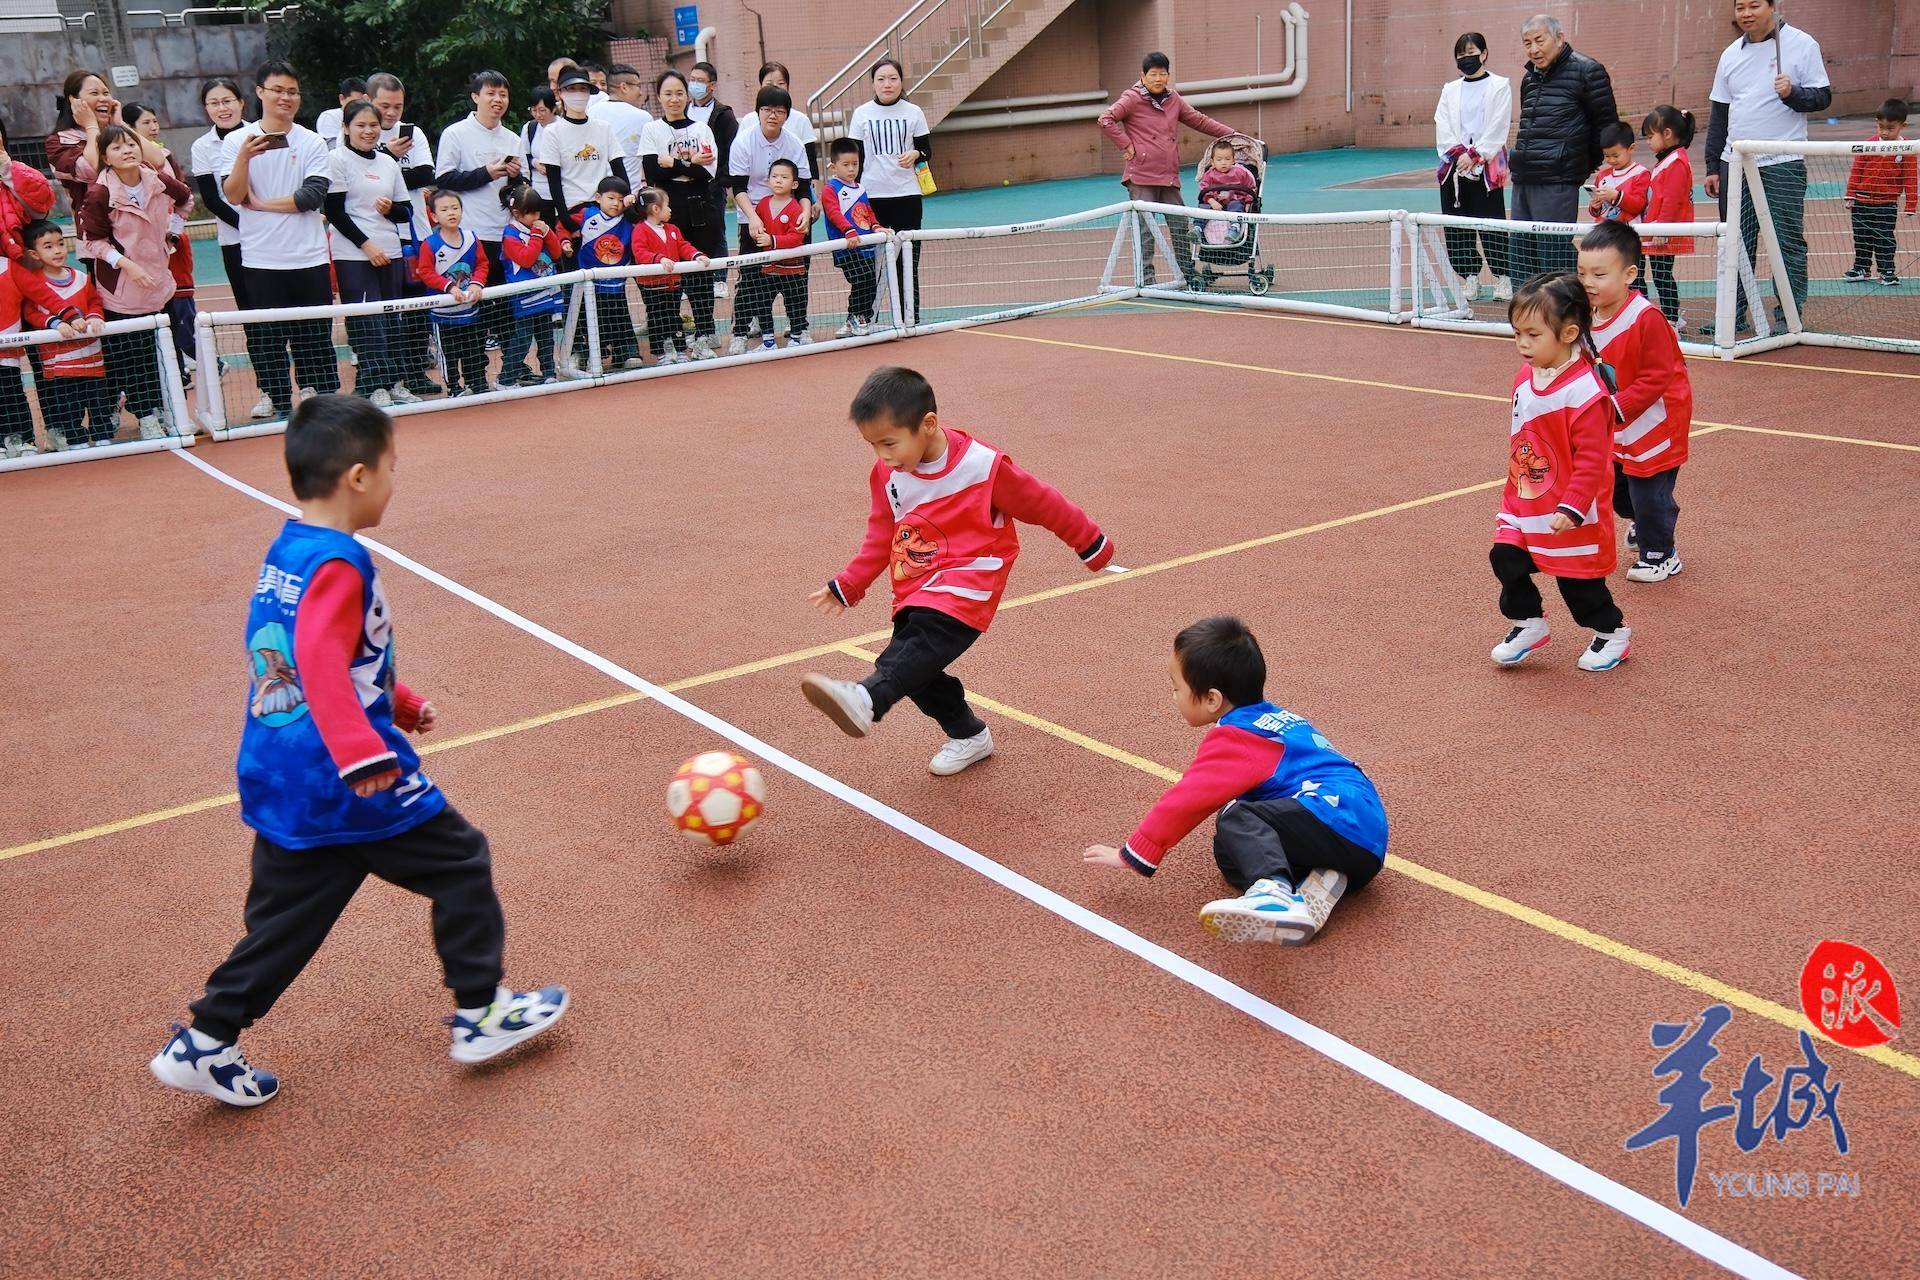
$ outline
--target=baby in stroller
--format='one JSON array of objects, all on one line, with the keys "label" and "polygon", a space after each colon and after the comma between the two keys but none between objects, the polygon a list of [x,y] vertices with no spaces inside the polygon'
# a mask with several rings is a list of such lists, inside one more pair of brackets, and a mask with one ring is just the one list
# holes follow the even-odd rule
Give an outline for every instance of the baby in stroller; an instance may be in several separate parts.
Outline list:
[{"label": "baby in stroller", "polygon": [[[1210,149],[1208,163],[1202,168],[1199,183],[1200,199],[1203,206],[1219,211],[1245,212],[1256,207],[1259,184],[1250,169],[1240,161],[1232,140],[1216,140]],[[1247,224],[1236,220],[1216,219],[1203,223],[1201,238],[1204,244],[1215,246],[1237,245],[1247,235]]]}]

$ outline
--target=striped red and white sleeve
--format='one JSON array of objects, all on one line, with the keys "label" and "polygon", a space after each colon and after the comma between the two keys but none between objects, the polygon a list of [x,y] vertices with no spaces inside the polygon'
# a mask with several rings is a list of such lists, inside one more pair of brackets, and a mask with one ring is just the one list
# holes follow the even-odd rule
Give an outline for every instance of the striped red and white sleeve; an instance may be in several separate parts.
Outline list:
[{"label": "striped red and white sleeve", "polygon": [[1012,519],[1046,528],[1073,550],[1090,571],[1101,571],[1113,560],[1113,546],[1097,524],[1079,507],[1053,486],[1024,471],[1011,458],[1003,456],[993,479],[993,506]]},{"label": "striped red and white sleeve", "polygon": [[1150,877],[1158,868],[1166,852],[1222,806],[1271,778],[1284,753],[1283,743],[1241,730],[1217,725],[1206,734],[1188,771],[1161,798],[1120,848],[1122,859],[1137,872]]},{"label": "striped red and white sleeve", "polygon": [[888,564],[895,524],[885,491],[885,464],[877,462],[870,474],[871,507],[865,534],[860,548],[846,569],[829,582],[829,588],[842,605],[850,608],[858,604],[874,580]]},{"label": "striped red and white sleeve", "polygon": [[399,770],[397,756],[373,725],[361,703],[349,668],[358,652],[365,625],[364,583],[357,569],[343,560],[331,560],[320,567],[311,577],[297,607],[294,639],[295,663],[313,720],[342,780],[350,785]]},{"label": "striped red and white sleeve", "polygon": [[1616,394],[1622,417],[1631,424],[1663,397],[1684,372],[1684,359],[1674,330],[1657,308],[1648,306],[1621,340],[1632,344],[1631,359],[1635,375],[1632,381],[1620,386]]}]

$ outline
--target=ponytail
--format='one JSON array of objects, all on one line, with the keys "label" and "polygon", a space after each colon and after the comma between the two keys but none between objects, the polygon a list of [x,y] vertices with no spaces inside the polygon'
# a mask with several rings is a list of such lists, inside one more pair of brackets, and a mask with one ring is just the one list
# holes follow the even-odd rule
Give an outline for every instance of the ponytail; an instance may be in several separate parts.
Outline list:
[{"label": "ponytail", "polygon": [[1570,323],[1577,327],[1575,349],[1594,369],[1608,395],[1617,424],[1626,421],[1617,400],[1617,378],[1612,368],[1602,360],[1593,336],[1591,304],[1576,275],[1568,273],[1538,275],[1528,280],[1516,290],[1509,307],[1510,324],[1522,315],[1537,314],[1557,333]]},{"label": "ponytail", "polygon": [[1670,131],[1675,135],[1679,150],[1690,146],[1695,136],[1696,124],[1693,114],[1671,105],[1661,105],[1649,112],[1642,122],[1640,131],[1642,137],[1651,137],[1655,132]]}]

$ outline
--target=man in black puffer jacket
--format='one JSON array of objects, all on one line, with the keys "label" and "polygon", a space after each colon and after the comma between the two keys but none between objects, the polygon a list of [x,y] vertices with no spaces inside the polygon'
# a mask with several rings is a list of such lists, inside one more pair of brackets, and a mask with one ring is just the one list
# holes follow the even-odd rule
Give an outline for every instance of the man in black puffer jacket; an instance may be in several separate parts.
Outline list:
[{"label": "man in black puffer jacket", "polygon": [[[1599,130],[1619,119],[1612,87],[1605,67],[1566,44],[1559,21],[1541,14],[1523,25],[1522,38],[1529,64],[1521,83],[1519,134],[1510,155],[1513,195],[1511,219],[1517,221],[1573,223],[1579,218],[1581,187],[1600,165]],[[1514,236],[1512,244],[1515,283],[1541,271],[1573,271],[1577,256],[1567,236]]]}]

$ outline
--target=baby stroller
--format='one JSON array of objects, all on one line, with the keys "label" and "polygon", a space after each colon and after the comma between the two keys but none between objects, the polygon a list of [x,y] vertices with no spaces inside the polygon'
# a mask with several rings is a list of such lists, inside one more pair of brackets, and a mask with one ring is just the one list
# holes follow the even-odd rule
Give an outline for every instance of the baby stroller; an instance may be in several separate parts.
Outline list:
[{"label": "baby stroller", "polygon": [[[1245,275],[1250,292],[1261,296],[1269,291],[1276,277],[1276,267],[1255,265],[1258,249],[1258,224],[1223,218],[1198,218],[1190,240],[1196,261],[1190,274],[1204,290],[1219,279]],[[1246,212],[1262,212],[1268,152],[1265,142],[1239,133],[1221,139],[1233,145],[1236,162],[1250,170],[1256,182]],[[1208,160],[1202,157],[1200,178],[1204,178]]]}]

